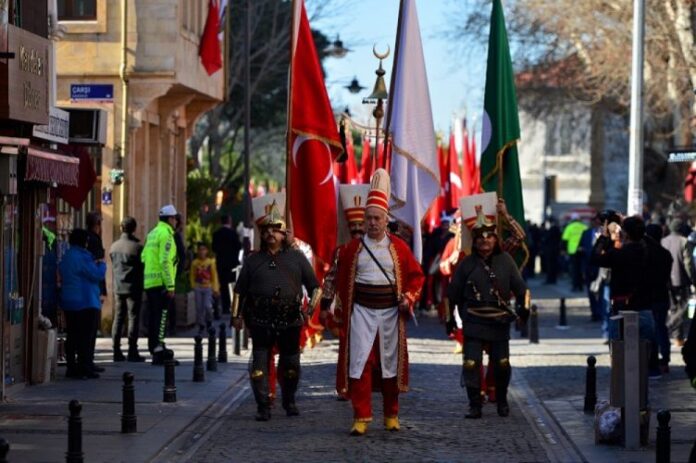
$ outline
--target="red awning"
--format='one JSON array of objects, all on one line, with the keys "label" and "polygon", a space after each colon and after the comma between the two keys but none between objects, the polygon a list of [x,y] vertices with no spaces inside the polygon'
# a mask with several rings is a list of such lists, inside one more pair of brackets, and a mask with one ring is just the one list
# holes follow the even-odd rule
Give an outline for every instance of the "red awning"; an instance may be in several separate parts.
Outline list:
[{"label": "red awning", "polygon": [[80,161],[78,157],[67,156],[45,149],[32,146],[27,147],[27,166],[25,176],[25,180],[31,180],[70,186],[77,186],[79,178],[79,169]]}]

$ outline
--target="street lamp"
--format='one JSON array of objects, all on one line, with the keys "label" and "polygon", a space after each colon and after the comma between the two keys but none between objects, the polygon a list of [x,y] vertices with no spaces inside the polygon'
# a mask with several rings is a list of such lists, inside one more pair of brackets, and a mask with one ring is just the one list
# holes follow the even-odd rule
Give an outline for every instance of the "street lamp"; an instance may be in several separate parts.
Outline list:
[{"label": "street lamp", "polygon": [[341,58],[345,57],[347,53],[351,51],[351,50],[344,47],[339,35],[337,37],[324,51],[326,55],[336,58]]},{"label": "street lamp", "polygon": [[[375,153],[378,153],[379,145],[380,122],[384,115],[383,102],[389,97],[384,79],[385,72],[382,66],[382,61],[389,56],[390,52],[389,45],[385,53],[377,53],[376,44],[373,48],[373,53],[379,60],[379,66],[375,73],[377,77],[372,93],[363,99],[363,104],[376,104],[375,108],[372,113],[376,120],[375,145]],[[373,159],[372,171],[375,171],[376,155]]]}]

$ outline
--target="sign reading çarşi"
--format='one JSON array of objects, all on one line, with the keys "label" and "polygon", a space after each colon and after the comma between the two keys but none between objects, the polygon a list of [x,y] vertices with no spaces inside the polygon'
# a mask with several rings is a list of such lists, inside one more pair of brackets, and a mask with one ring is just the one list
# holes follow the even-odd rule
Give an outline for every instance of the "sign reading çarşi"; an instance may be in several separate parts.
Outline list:
[{"label": "sign reading \u00e7ar\u015fi", "polygon": [[70,89],[70,97],[72,102],[113,102],[114,92],[114,86],[111,84],[71,84]]},{"label": "sign reading \u00e7ar\u015fi", "polygon": [[675,150],[668,152],[668,162],[672,163],[687,162],[691,162],[696,161],[696,147],[692,147],[694,148]]},{"label": "sign reading \u00e7ar\u015fi", "polygon": [[34,137],[43,139],[57,143],[65,144],[69,144],[69,128],[70,116],[69,112],[53,107],[49,107],[49,121],[48,125],[35,125],[33,128],[33,135]]}]

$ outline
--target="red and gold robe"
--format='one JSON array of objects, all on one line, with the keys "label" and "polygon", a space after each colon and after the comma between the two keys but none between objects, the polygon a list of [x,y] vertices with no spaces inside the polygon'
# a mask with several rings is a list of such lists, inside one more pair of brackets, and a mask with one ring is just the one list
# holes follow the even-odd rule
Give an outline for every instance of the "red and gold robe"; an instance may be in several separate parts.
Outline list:
[{"label": "red and gold robe", "polygon": [[[338,392],[344,394],[349,393],[349,381],[348,374],[349,368],[350,324],[352,313],[355,277],[358,261],[358,256],[363,247],[360,239],[354,239],[346,244],[341,250],[337,265],[335,284],[336,288],[336,297],[334,313],[334,317],[340,325],[345,338],[339,351],[337,385]],[[415,259],[407,244],[395,235],[388,234],[390,241],[389,250],[394,263],[395,282],[397,293],[402,294],[407,298],[412,309],[419,298],[424,279],[420,264]],[[411,315],[400,311],[398,321],[398,356],[397,385],[400,393],[408,391],[408,357],[406,337],[406,323]]]}]

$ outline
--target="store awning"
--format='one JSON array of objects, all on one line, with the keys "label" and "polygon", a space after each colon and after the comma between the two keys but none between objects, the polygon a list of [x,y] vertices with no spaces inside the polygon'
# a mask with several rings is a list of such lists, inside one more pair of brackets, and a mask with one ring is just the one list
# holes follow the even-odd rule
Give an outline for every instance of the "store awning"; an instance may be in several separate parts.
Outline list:
[{"label": "store awning", "polygon": [[54,183],[59,185],[74,186],[78,186],[80,161],[78,157],[66,156],[46,149],[33,146],[27,147],[27,166],[25,176],[25,180],[32,181],[39,181],[49,183]]}]

